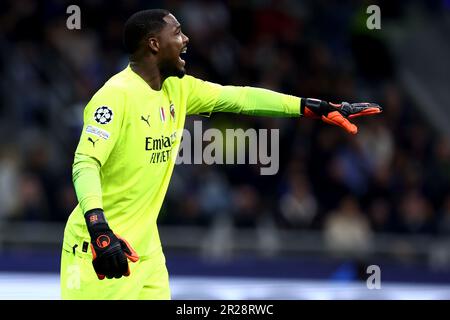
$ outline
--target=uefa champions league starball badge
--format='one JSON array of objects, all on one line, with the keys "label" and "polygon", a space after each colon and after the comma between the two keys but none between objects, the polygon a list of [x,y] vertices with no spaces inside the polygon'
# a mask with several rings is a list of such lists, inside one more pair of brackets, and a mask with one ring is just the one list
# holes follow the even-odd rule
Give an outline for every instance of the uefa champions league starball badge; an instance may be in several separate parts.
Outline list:
[{"label": "uefa champions league starball badge", "polygon": [[113,117],[113,113],[111,109],[109,107],[105,106],[101,106],[95,111],[94,118],[97,123],[101,124],[105,124],[109,123],[112,119]]}]

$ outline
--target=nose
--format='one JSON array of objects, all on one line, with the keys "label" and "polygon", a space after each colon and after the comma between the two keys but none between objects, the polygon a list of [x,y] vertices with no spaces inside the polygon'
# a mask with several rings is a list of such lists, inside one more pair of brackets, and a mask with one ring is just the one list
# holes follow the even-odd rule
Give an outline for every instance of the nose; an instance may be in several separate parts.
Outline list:
[{"label": "nose", "polygon": [[183,32],[183,41],[186,46],[189,42],[189,39]]}]

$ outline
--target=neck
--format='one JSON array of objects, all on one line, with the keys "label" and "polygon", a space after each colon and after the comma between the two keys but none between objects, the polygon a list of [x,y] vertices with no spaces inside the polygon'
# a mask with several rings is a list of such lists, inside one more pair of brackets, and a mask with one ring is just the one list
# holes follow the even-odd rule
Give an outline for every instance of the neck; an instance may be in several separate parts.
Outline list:
[{"label": "neck", "polygon": [[161,90],[162,84],[164,82],[165,78],[161,73],[157,65],[154,61],[136,61],[130,60],[130,65],[131,69],[143,79],[152,89],[157,91]]}]

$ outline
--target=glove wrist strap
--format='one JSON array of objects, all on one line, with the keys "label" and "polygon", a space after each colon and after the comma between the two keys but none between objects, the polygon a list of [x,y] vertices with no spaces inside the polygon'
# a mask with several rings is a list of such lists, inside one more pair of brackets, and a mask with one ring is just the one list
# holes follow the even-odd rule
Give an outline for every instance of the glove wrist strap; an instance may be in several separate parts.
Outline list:
[{"label": "glove wrist strap", "polygon": [[320,117],[322,115],[326,115],[326,111],[328,104],[327,102],[322,100],[311,98],[302,98],[301,101],[300,111],[303,116],[308,116],[312,114]]},{"label": "glove wrist strap", "polygon": [[110,229],[107,222],[102,209],[92,209],[85,213],[85,219],[88,230],[91,236],[92,237],[100,232],[103,232],[111,230]]}]

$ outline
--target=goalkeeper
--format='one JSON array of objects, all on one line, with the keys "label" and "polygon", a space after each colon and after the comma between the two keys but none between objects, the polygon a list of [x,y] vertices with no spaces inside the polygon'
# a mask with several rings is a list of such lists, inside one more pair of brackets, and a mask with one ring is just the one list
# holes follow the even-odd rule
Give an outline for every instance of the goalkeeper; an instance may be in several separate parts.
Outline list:
[{"label": "goalkeeper", "polygon": [[180,57],[187,49],[188,37],[184,35],[176,18],[166,10],[155,9],[138,12],[129,18],[124,27],[124,45],[129,54],[129,64],[125,69],[108,80],[91,99],[84,110],[84,125],[74,159],[72,176],[76,193],[79,203],[70,216],[65,228],[61,260],[61,294],[63,299],[170,299],[169,280],[157,227],[157,219],[172,173],[186,115],[204,114],[208,115],[214,112],[228,112],[262,116],[293,117],[306,117],[315,118],[340,127],[352,134],[357,134],[357,127],[348,120],[354,117],[379,113],[381,109],[377,104],[363,103],[351,104],[347,103],[335,104],[315,99],[301,98],[258,88],[229,86],[224,86],[200,80],[185,74],[185,61]]}]

